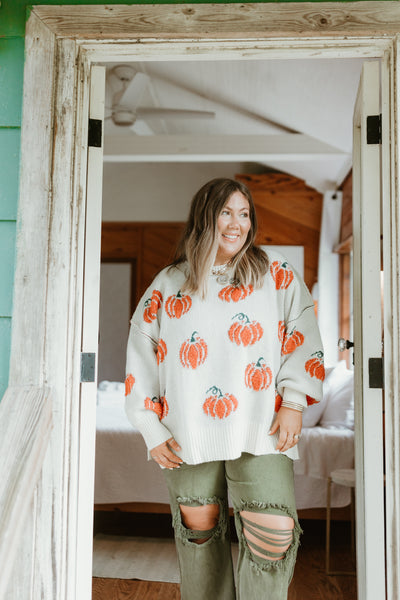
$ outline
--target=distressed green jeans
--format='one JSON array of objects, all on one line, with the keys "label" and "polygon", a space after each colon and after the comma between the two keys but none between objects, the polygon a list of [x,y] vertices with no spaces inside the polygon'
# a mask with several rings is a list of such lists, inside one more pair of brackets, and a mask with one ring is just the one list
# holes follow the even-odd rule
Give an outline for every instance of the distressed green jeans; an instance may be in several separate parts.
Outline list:
[{"label": "distressed green jeans", "polygon": [[[168,485],[181,579],[181,600],[285,600],[293,573],[301,530],[297,518],[294,493],[293,462],[288,457],[278,454],[258,456],[244,453],[236,460],[218,461],[193,465],[182,464],[179,469],[163,471]],[[213,504],[217,514],[216,525],[209,529],[202,527],[192,529],[185,525],[182,507],[201,507]],[[239,541],[239,552],[235,585],[231,553],[228,512],[228,491],[234,510],[235,524]]]}]

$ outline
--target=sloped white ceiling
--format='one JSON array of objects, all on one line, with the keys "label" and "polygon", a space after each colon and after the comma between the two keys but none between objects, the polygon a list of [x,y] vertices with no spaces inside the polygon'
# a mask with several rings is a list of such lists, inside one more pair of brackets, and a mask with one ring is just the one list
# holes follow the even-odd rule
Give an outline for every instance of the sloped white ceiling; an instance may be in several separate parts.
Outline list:
[{"label": "sloped white ceiling", "polygon": [[[196,139],[204,156],[200,160],[207,160],[207,153],[214,160],[228,161],[229,157],[221,151],[221,157],[216,156],[216,148],[236,144],[236,153],[243,147],[243,156],[234,155],[236,160],[252,161],[271,168],[287,172],[306,180],[308,184],[322,191],[333,188],[342,181],[351,166],[352,128],[352,115],[362,64],[362,59],[316,59],[208,61],[166,61],[130,63],[136,70],[149,75],[149,83],[139,103],[141,107],[158,107],[213,111],[216,118],[208,120],[146,118],[142,123],[138,120],[132,128],[115,126],[110,118],[106,121],[105,159],[121,161],[149,161],[149,155],[130,157],[126,146],[140,144],[140,134],[146,134],[153,152],[162,160],[154,148],[165,147],[166,135],[170,141]],[[251,153],[254,136],[267,136],[284,135],[276,146],[285,147],[285,152],[275,153],[273,140],[265,145],[268,151],[256,155]],[[312,146],[317,149],[305,156],[297,152],[298,144],[293,136],[297,133],[313,138]],[[108,148],[115,149],[121,140],[125,144],[124,156],[111,157]],[[107,95],[107,115],[111,114],[111,89]],[[184,149],[180,158],[173,160],[191,160],[191,155],[184,157]],[[108,72],[116,65],[107,63]],[[195,153],[192,160],[198,160]]]}]

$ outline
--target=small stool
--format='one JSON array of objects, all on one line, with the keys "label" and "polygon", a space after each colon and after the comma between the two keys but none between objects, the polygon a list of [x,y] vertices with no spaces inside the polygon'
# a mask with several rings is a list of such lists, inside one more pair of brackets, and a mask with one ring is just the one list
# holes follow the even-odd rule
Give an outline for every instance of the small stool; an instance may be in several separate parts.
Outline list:
[{"label": "small stool", "polygon": [[357,571],[330,571],[330,537],[331,515],[331,489],[332,483],[334,483],[351,488],[351,549],[353,557],[355,554],[355,523],[354,512],[355,469],[338,469],[331,472],[331,473],[327,483],[327,499],[326,522],[326,574],[331,575],[355,575]]}]

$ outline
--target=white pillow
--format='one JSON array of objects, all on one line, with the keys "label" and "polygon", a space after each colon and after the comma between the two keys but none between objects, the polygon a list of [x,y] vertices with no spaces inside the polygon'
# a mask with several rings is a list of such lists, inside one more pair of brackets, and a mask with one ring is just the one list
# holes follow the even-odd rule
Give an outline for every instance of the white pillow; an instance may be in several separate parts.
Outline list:
[{"label": "white pillow", "polygon": [[317,425],[320,421],[325,409],[327,400],[326,393],[326,389],[328,385],[328,381],[332,372],[335,367],[325,368],[325,379],[323,383],[323,397],[321,401],[317,403],[311,405],[306,408],[303,413],[302,424],[303,427],[313,427]]},{"label": "white pillow", "polygon": [[115,382],[104,380],[99,383],[97,393],[97,406],[107,406],[124,403],[124,395],[125,387],[123,382]]},{"label": "white pillow", "polygon": [[326,404],[320,420],[320,425],[327,428],[341,428],[354,429],[354,376],[353,371],[347,369],[346,361],[340,361],[333,370],[328,378],[324,393]]}]

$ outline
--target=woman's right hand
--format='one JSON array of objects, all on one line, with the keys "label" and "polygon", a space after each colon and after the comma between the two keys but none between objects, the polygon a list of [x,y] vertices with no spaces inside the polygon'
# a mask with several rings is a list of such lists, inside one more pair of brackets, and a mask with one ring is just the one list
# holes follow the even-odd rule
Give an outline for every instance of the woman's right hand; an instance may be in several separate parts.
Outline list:
[{"label": "woman's right hand", "polygon": [[173,451],[179,452],[181,448],[175,440],[171,437],[165,442],[157,446],[150,450],[150,454],[155,461],[161,466],[165,468],[172,469],[178,468],[183,461],[180,457],[176,455]]}]

